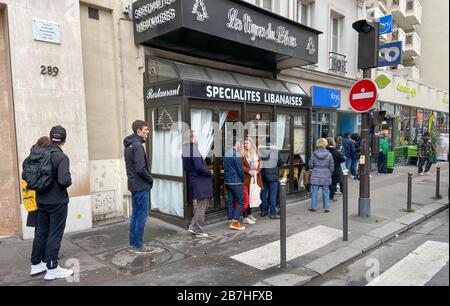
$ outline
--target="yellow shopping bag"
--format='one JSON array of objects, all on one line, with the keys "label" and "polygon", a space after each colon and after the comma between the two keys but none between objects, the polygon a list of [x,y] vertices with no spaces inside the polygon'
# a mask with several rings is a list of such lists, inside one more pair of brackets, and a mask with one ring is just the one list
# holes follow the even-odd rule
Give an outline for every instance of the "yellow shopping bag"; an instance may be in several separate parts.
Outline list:
[{"label": "yellow shopping bag", "polygon": [[24,180],[21,181],[23,203],[25,207],[25,209],[29,212],[33,212],[37,210],[36,195],[36,191],[34,190],[27,189],[27,182]]}]

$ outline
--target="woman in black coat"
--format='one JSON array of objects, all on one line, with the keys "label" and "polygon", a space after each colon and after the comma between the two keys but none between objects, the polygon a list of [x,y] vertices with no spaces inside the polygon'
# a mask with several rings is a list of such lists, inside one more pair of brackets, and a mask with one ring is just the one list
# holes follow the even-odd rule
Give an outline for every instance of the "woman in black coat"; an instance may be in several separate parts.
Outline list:
[{"label": "woman in black coat", "polygon": [[184,144],[182,156],[183,162],[183,167],[187,174],[191,191],[192,198],[195,210],[195,214],[189,227],[188,231],[200,238],[209,236],[204,231],[205,223],[204,218],[206,210],[209,204],[209,199],[213,196],[212,183],[212,175],[198,149],[198,134],[194,131],[189,131],[188,134],[190,141]]},{"label": "woman in black coat", "polygon": [[336,149],[336,144],[333,138],[329,137],[330,138],[327,138],[328,145],[327,149],[331,154],[333,158],[334,164],[334,170],[332,174],[332,184],[330,187],[330,202],[334,202],[338,201],[334,197],[337,191],[337,184],[342,182],[343,173],[342,172],[341,163],[345,162],[345,157],[340,151]]}]

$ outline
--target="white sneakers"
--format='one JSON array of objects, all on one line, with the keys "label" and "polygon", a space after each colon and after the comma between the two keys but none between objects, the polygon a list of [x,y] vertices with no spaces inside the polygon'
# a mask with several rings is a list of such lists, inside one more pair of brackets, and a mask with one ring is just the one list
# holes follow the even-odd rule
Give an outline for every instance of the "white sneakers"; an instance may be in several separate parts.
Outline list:
[{"label": "white sneakers", "polygon": [[51,280],[69,277],[70,276],[74,274],[73,270],[62,268],[58,265],[57,268],[53,269],[48,269],[46,275],[44,276],[44,280]]},{"label": "white sneakers", "polygon": [[243,218],[243,223],[252,225],[256,223],[256,222],[251,219],[252,218],[246,217],[248,218]]},{"label": "white sneakers", "polygon": [[36,265],[31,265],[30,277],[31,276],[35,276],[47,271],[46,263],[42,262]]}]

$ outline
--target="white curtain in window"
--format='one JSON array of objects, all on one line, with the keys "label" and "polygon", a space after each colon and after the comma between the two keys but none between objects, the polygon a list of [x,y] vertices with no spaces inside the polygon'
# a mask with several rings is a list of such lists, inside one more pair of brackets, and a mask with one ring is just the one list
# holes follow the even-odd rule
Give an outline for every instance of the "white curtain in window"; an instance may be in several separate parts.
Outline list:
[{"label": "white curtain in window", "polygon": [[[182,135],[181,124],[178,129],[164,130],[155,130],[155,122],[153,122],[152,157],[152,174],[156,174],[182,177],[183,174],[181,154],[182,156]],[[158,211],[172,215],[182,217],[184,216],[183,205],[183,183],[174,181],[165,180],[154,178],[154,184],[151,193],[152,210]],[[178,117],[181,118],[181,111],[179,108]],[[152,111],[153,119],[155,116],[155,111]]]},{"label": "white curtain in window", "polygon": [[174,216],[184,218],[183,193],[183,183],[181,182],[158,179],[155,179],[153,187],[151,191],[151,207],[152,211],[156,211]]},{"label": "white curtain in window", "polygon": [[[198,133],[199,139],[198,147],[201,154],[203,158],[207,157],[211,150],[214,138],[212,118],[213,118],[213,110],[208,110],[192,109],[191,112],[191,128]],[[219,124],[222,129],[228,114],[228,111],[221,111],[220,113]]]},{"label": "white curtain in window", "polygon": [[286,127],[287,115],[282,114],[278,114],[277,117],[277,135],[276,144],[278,149],[280,150],[284,148],[284,142],[286,131]]}]

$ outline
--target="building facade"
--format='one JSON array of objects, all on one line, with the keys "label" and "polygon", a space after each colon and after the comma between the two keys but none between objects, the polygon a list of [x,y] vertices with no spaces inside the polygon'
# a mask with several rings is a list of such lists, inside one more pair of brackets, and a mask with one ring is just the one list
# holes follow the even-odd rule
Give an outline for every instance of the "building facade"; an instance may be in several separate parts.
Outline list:
[{"label": "building facade", "polygon": [[[213,50],[185,41],[200,52],[192,52],[167,39],[136,41],[132,9],[134,1],[94,0],[0,0],[0,115],[4,124],[0,134],[1,154],[8,162],[0,164],[0,210],[0,235],[20,235],[25,238],[33,237],[33,229],[25,227],[27,214],[21,204],[20,183],[21,164],[38,138],[47,134],[53,125],[62,124],[68,131],[67,144],[62,148],[70,158],[73,185],[69,190],[71,200],[66,231],[74,231],[89,228],[94,224],[122,220],[130,215],[130,198],[123,158],[123,138],[132,133],[130,124],[137,119],[148,120],[152,126],[152,137],[146,148],[156,179],[155,190],[152,194],[152,209],[163,218],[183,226],[189,221],[192,209],[186,187],[188,183],[178,164],[168,162],[167,157],[154,148],[166,141],[168,118],[181,118],[190,123],[210,117],[218,120],[253,122],[257,125],[273,121],[279,126],[282,149],[288,162],[279,174],[288,178],[291,197],[296,200],[307,197],[301,182],[304,169],[315,139],[324,135],[337,136],[347,130],[358,131],[358,117],[350,109],[348,99],[350,88],[361,75],[357,68],[357,34],[351,27],[352,22],[366,17],[366,2],[359,0],[289,1],[252,0],[246,1],[269,11],[244,5],[240,1],[222,0],[222,4],[231,3],[260,17],[259,24],[267,24],[263,17],[280,23],[290,30],[317,34],[311,41],[308,37],[297,40],[305,55],[287,56],[287,59],[308,58],[303,61],[280,61],[286,55],[276,57],[276,68],[253,59],[274,56],[276,49],[265,55],[261,46],[255,48],[258,38],[246,45],[247,55],[223,44],[223,50]],[[394,112],[396,117],[404,119],[399,112],[407,106],[412,121],[412,107],[423,110],[424,118],[431,113],[448,114],[448,93],[435,91],[412,78],[406,84],[400,72],[380,70],[373,74],[375,78],[384,73],[391,83],[380,93],[384,105],[395,105]],[[263,96],[293,100],[303,99],[312,103],[312,107],[280,107],[252,101],[224,101],[219,98],[203,96],[208,91],[189,91],[195,84],[218,85],[231,90],[249,88]],[[166,99],[148,93],[152,86],[166,85],[177,80],[187,88],[180,96]],[[164,2],[175,7],[182,3],[198,14],[198,22],[207,15],[202,9],[201,0],[175,0]],[[218,179],[215,183],[216,196],[211,205],[211,221],[217,209],[223,211],[222,184]],[[221,176],[220,160],[214,162],[209,155],[211,170]],[[403,9],[403,1],[394,2],[386,12]],[[417,51],[417,37],[412,33],[410,55]],[[417,84],[409,99],[401,95]],[[173,199],[167,195],[177,193],[181,198]],[[185,40],[195,32],[188,32]],[[275,48],[268,43],[265,48]]]}]

